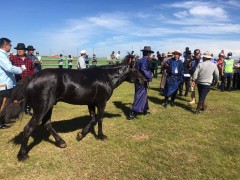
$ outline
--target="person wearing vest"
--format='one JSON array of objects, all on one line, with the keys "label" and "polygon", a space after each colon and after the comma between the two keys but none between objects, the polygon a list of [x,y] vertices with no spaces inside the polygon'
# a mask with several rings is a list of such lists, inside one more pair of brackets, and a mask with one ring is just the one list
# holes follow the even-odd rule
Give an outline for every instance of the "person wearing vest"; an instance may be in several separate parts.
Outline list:
[{"label": "person wearing vest", "polygon": [[[16,84],[16,80],[15,79],[14,74],[21,74],[24,70],[25,72],[25,68],[12,65],[12,64],[9,59],[7,53],[9,53],[11,49],[11,40],[10,40],[6,38],[0,38],[0,105],[1,111],[4,107],[5,102],[6,104],[6,99],[9,97],[11,92],[13,88]],[[0,128],[6,128],[7,126],[2,123],[1,120],[1,116],[0,119]]]},{"label": "person wearing vest", "polygon": [[198,64],[195,71],[193,75],[193,80],[192,85],[193,87],[197,84],[198,91],[199,95],[199,99],[195,114],[199,114],[200,112],[200,110],[205,111],[207,107],[207,106],[205,103],[205,101],[206,97],[210,90],[212,82],[213,82],[213,76],[216,80],[215,83],[217,83],[219,79],[219,73],[217,65],[213,63],[210,61],[212,57],[210,53],[208,51],[203,54],[203,62]]},{"label": "person wearing vest", "polygon": [[[149,108],[148,103],[148,99],[147,94],[148,84],[143,85],[135,84],[135,89],[134,102],[133,102],[131,111],[128,117],[128,120],[131,120],[135,118],[137,113],[142,113],[145,115],[146,115]],[[155,52],[153,51],[152,51],[150,46],[145,46],[144,49],[140,50],[143,52],[143,56],[142,59],[141,59],[136,62],[135,69],[136,69],[146,78],[148,82],[151,82],[152,80],[152,74],[150,68],[150,62],[151,54]]]},{"label": "person wearing vest", "polygon": [[232,54],[233,53],[229,52],[226,59],[223,62],[222,67],[223,65],[222,71],[223,79],[222,77],[221,89],[222,93],[225,89],[225,85],[227,80],[227,85],[226,89],[229,91],[231,91],[231,84],[233,76],[234,59],[232,59]]},{"label": "person wearing vest", "polygon": [[164,103],[161,105],[166,108],[168,103],[168,99],[171,95],[171,100],[170,104],[173,108],[175,105],[174,100],[175,102],[176,95],[178,91],[178,88],[181,82],[183,82],[184,75],[184,71],[183,62],[179,59],[182,54],[181,54],[179,50],[175,50],[173,53],[174,57],[168,60],[164,65],[164,66],[167,70],[167,74],[166,83],[163,94],[165,96]]}]

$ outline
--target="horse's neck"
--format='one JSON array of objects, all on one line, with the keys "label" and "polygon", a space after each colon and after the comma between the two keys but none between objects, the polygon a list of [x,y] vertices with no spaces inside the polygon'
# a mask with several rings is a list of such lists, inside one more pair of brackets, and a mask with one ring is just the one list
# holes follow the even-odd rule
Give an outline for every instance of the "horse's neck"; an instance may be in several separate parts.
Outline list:
[{"label": "horse's neck", "polygon": [[127,76],[129,72],[129,67],[125,66],[120,66],[120,67],[115,69],[113,72],[114,73],[109,74],[109,78],[111,79],[112,85],[114,89],[118,87],[120,84],[124,82],[127,77]]}]

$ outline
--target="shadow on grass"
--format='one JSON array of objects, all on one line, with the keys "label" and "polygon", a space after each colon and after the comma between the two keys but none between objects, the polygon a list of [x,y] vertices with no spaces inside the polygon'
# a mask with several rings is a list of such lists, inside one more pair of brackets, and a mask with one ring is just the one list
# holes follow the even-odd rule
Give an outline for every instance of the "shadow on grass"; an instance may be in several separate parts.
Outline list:
[{"label": "shadow on grass", "polygon": [[[176,102],[175,101],[175,105],[179,107],[181,107],[181,108],[193,113],[195,112],[192,108],[192,107],[184,103]],[[164,101],[164,98],[158,98],[150,96],[148,96],[149,101],[153,102],[155,104],[159,104],[161,107]],[[186,102],[187,100],[183,98],[178,96],[176,99],[181,100]],[[168,102],[170,102],[169,100]],[[169,104],[168,106],[170,106]]]},{"label": "shadow on grass", "polygon": [[161,88],[149,87],[150,90],[153,90],[159,92],[159,89]]},{"label": "shadow on grass", "polygon": [[[82,129],[87,126],[90,121],[90,116],[82,116],[84,117],[79,117],[71,119],[52,122],[52,126],[55,130],[56,132],[61,133],[66,133],[74,131],[80,129]],[[29,151],[35,146],[36,146],[42,142],[40,141],[47,141],[56,146],[58,145],[53,141],[50,139],[49,138],[50,134],[47,130],[46,131],[42,125],[40,125],[36,127],[36,129],[32,132],[31,137],[33,138],[33,142],[32,143],[28,145],[28,151]],[[10,142],[12,142],[15,144],[21,144],[22,142],[23,136],[23,132],[20,132],[20,133],[10,140]],[[109,118],[118,116],[122,116],[118,114],[115,114],[105,113],[104,117],[108,117]]]},{"label": "shadow on grass", "polygon": [[117,108],[122,110],[125,116],[127,117],[130,111],[130,108],[126,105],[132,105],[129,103],[123,103],[120,101],[114,101],[113,103]]}]

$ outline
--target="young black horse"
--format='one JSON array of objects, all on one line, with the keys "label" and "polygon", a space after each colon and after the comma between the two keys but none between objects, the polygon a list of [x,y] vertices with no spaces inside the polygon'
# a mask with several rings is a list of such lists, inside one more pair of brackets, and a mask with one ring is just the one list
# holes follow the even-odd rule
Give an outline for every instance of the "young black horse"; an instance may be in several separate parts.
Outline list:
[{"label": "young black horse", "polygon": [[[98,67],[80,70],[64,69],[46,69],[35,74],[31,77],[23,80],[19,82],[12,92],[11,97],[7,101],[5,107],[0,116],[3,123],[9,122],[11,118],[17,116],[20,112],[20,101],[25,98],[31,105],[33,110],[33,115],[27,125],[24,127],[23,138],[20,150],[18,154],[18,160],[22,161],[28,158],[28,153],[27,146],[30,135],[37,125],[41,123],[50,133],[55,139],[56,143],[59,147],[64,148],[67,146],[66,142],[61,138],[53,128],[51,124],[51,118],[53,106],[59,101],[79,105],[88,105],[89,112],[91,117],[91,121],[82,131],[77,134],[77,138],[79,141],[89,133],[90,131],[96,135],[96,137],[103,140],[107,137],[103,134],[102,129],[103,114],[106,106],[106,102],[110,99],[114,89],[120,85],[124,81],[135,83],[144,84],[146,80],[143,75],[133,68],[129,61],[132,57],[129,55],[125,57],[123,64],[104,66],[106,67]],[[98,123],[98,134],[97,136],[94,130],[94,126]],[[95,113],[95,106],[97,109],[97,113]]]}]

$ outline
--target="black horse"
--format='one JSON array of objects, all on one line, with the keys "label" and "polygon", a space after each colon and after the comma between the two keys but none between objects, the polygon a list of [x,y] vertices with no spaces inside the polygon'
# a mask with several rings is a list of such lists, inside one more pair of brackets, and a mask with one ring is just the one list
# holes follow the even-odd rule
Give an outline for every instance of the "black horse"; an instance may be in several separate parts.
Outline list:
[{"label": "black horse", "polygon": [[[23,133],[23,138],[20,150],[17,157],[20,162],[28,158],[28,153],[27,146],[29,138],[33,130],[41,123],[50,133],[55,139],[57,146],[64,148],[67,146],[66,142],[61,138],[53,128],[51,124],[51,118],[53,106],[59,101],[79,105],[88,105],[89,112],[91,117],[91,121],[82,131],[77,134],[77,140],[80,140],[90,132],[92,132],[99,139],[104,140],[108,137],[102,133],[102,124],[104,111],[106,106],[106,102],[110,99],[114,89],[119,86],[122,82],[127,81],[133,83],[143,84],[147,81],[140,72],[132,68],[132,65],[129,60],[133,58],[131,55],[127,55],[122,63],[117,65],[111,65],[80,70],[64,69],[46,69],[37,73],[30,77],[22,80],[17,85],[13,90],[0,116],[2,123],[8,123],[12,118],[17,116],[21,112],[20,103],[24,98],[29,102],[33,110],[33,115],[28,123],[25,127]],[[95,133],[94,127],[98,122],[98,134]],[[95,108],[97,108],[97,113],[95,113]]]}]

